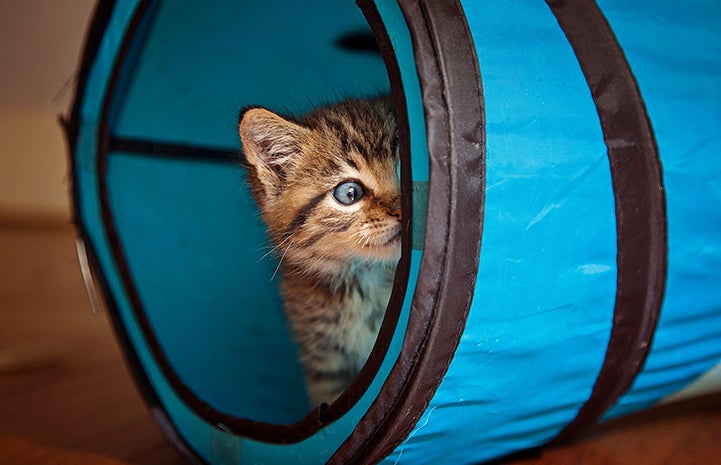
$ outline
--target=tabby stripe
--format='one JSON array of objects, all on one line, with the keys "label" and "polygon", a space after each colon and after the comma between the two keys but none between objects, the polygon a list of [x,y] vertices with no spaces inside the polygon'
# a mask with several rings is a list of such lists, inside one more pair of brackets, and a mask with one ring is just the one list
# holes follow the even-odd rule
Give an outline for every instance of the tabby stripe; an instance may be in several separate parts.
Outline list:
[{"label": "tabby stripe", "polygon": [[351,374],[345,370],[338,370],[336,371],[316,371],[308,373],[309,378],[314,381],[325,381],[336,382],[348,380],[354,378]]},{"label": "tabby stripe", "polygon": [[[348,292],[356,292],[363,301],[366,297],[362,287],[357,277],[355,277],[349,284],[348,286],[349,288]],[[372,313],[370,317],[374,316],[372,315]]]},{"label": "tabby stripe", "polygon": [[310,247],[316,244],[322,237],[326,235],[326,231],[322,231],[317,233],[316,233],[307,239],[303,241],[300,245],[304,247]]},{"label": "tabby stripe", "polygon": [[346,163],[352,168],[358,171],[359,171],[359,168],[355,161],[351,159],[345,159]]},{"label": "tabby stripe", "polygon": [[314,234],[308,238],[302,241],[300,245],[304,247],[310,247],[316,244],[319,240],[325,236],[330,232],[338,233],[347,231],[350,227],[352,225],[352,221],[348,221],[348,222],[340,224],[332,224],[334,225],[323,223],[324,228],[323,231],[318,232]]},{"label": "tabby stripe", "polygon": [[[371,150],[367,150],[368,141],[360,137],[356,134],[351,132],[354,128],[344,121],[340,119],[329,119],[325,121],[326,127],[336,134],[339,138],[342,145],[342,149],[346,154],[357,153],[367,160],[376,159],[382,159],[385,155],[386,150],[383,150],[384,140],[378,141],[379,147],[375,147]],[[346,160],[353,168],[358,169],[358,166],[351,160]],[[390,153],[395,156],[393,152]]]},{"label": "tabby stripe", "polygon": [[327,164],[323,169],[323,173],[326,178],[329,178],[333,176],[340,171],[341,168],[339,163],[338,163],[334,160],[327,160]]},{"label": "tabby stripe", "polygon": [[347,141],[344,141],[344,145],[348,144],[353,152],[357,153],[367,160],[370,160],[373,151],[366,150],[366,141],[360,139],[355,137],[350,140],[350,136]]},{"label": "tabby stripe", "polygon": [[351,226],[354,222],[352,220],[348,220],[348,221],[331,225],[329,224],[324,224],[324,226],[328,228],[326,232],[326,233],[329,231],[338,233],[347,231]]},{"label": "tabby stripe", "polygon": [[314,326],[322,324],[331,325],[338,325],[340,318],[340,313],[336,312],[332,314],[317,312],[319,313],[312,313],[308,310],[303,314],[303,318],[302,320],[304,324]]},{"label": "tabby stripe", "polygon": [[327,339],[328,332],[318,331],[313,334],[314,338],[313,340],[317,343],[316,347],[324,352],[323,354],[317,353],[318,357],[312,357],[316,362],[316,364],[323,364],[326,360],[327,353],[340,354],[344,354],[348,353],[347,348],[339,342],[335,342]]},{"label": "tabby stripe", "polygon": [[334,118],[328,118],[324,120],[328,128],[338,136],[342,136],[354,129],[342,119],[338,118],[336,114]]},{"label": "tabby stripe", "polygon": [[384,149],[385,139],[376,140],[374,141],[370,141],[374,147],[369,148],[369,141],[362,141],[358,142],[363,149],[362,155],[368,160],[377,160],[381,161],[389,157],[395,157],[395,153],[391,151]]},{"label": "tabby stripe", "polygon": [[297,213],[293,220],[283,234],[286,238],[303,225],[304,225],[310,215],[327,194],[326,192],[318,194],[305,204]]},{"label": "tabby stripe", "polygon": [[332,119],[328,118],[325,122],[327,128],[337,136],[340,140],[343,146],[343,151],[348,154],[351,150],[348,138],[344,136],[348,132],[347,125],[342,120],[338,119]]}]

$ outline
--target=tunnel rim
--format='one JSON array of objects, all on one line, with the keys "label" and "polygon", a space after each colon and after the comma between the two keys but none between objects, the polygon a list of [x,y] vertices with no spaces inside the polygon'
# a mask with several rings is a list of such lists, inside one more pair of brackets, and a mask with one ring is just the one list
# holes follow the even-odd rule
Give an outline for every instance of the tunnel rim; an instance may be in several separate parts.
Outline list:
[{"label": "tunnel rim", "polygon": [[[208,155],[210,161],[216,161],[226,156],[224,151],[186,145],[118,138],[111,135],[109,116],[118,77],[123,68],[128,50],[137,38],[139,26],[159,3],[152,0],[141,0],[135,8],[129,25],[122,38],[118,57],[113,65],[109,83],[101,104],[101,116],[96,125],[97,141],[94,157],[98,164],[96,174],[98,178],[102,225],[107,238],[107,247],[111,253],[126,296],[130,302],[130,311],[141,330],[141,335],[164,378],[191,412],[210,426],[243,438],[277,444],[294,444],[313,436],[353,408],[375,378],[386,354],[399,318],[408,282],[411,240],[410,215],[404,218],[402,256],[398,268],[388,309],[369,360],[351,385],[335,403],[311,408],[305,416],[291,424],[265,422],[227,414],[204,401],[184,383],[168,360],[150,324],[127,263],[115,223],[109,198],[106,179],[108,160],[112,153],[122,149],[136,150],[145,155],[163,157],[179,151],[178,158],[197,158],[200,154]],[[75,221],[78,234],[86,245],[93,272],[98,279],[105,303],[120,345],[140,391],[155,420],[177,449],[196,463],[204,463],[179,435],[170,414],[164,406],[128,332],[122,314],[97,255],[96,246],[84,223],[77,183],[73,182]],[[77,87],[69,118],[63,120],[72,166],[71,172],[74,180],[78,175],[75,153],[82,119],[81,113],[85,86],[99,51],[99,47],[116,4],[115,0],[107,0],[98,4],[86,39],[82,55]],[[409,172],[405,173],[406,182],[402,183],[404,205],[410,212],[411,193]],[[409,142],[401,143],[401,155],[408,157]],[[394,105],[404,105],[404,97],[395,96],[396,88],[393,94]]]}]

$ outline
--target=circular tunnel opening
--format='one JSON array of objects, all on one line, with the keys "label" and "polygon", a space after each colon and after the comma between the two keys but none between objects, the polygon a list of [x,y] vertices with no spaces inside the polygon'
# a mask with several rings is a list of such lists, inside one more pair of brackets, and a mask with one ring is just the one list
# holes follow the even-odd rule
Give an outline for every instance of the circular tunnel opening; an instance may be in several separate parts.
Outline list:
[{"label": "circular tunnel opening", "polygon": [[[72,120],[67,125],[73,160],[76,219],[105,291],[116,331],[153,416],[180,450],[222,463],[244,455],[285,463],[298,458],[349,464],[382,458],[395,450],[407,460],[456,454],[470,460],[466,448],[456,448],[459,433],[474,444],[488,443],[479,424],[489,419],[508,435],[492,434],[493,452],[538,446],[538,436],[525,429],[530,418],[548,438],[577,415],[564,434],[597,420],[642,368],[664,294],[654,293],[640,319],[627,320],[614,339],[616,315],[636,305],[616,307],[613,299],[627,290],[665,282],[664,266],[649,267],[665,260],[664,185],[652,132],[633,74],[613,81],[610,93],[597,89],[595,75],[627,65],[612,33],[588,43],[587,29],[605,33],[608,23],[599,15],[595,24],[578,21],[577,8],[541,5],[520,17],[515,10],[466,2],[359,2],[385,11],[365,21],[354,5],[327,0],[307,5],[250,5],[224,0],[210,4],[129,0],[101,2],[83,63]],[[311,108],[346,97],[387,93],[390,87],[400,117],[404,219],[412,210],[414,221],[404,224],[403,256],[379,342],[363,372],[341,400],[324,409],[308,408],[294,347],[284,321],[275,273],[277,262],[265,256],[268,238],[238,165],[237,110],[259,104],[285,114],[303,115]],[[551,389],[528,405],[528,376],[508,377],[521,357],[527,366],[543,367],[533,379],[565,391]],[[610,130],[640,129],[640,144],[613,146]],[[641,251],[647,265],[621,267],[619,250]],[[628,346],[636,350],[629,371],[604,354],[628,354]],[[394,21],[413,43],[399,52]],[[420,152],[407,132],[424,129]],[[631,95],[609,107],[604,96]],[[638,149],[616,168],[614,156]],[[637,176],[636,163],[654,176]],[[619,279],[623,272],[649,281]],[[409,76],[420,81],[416,89],[408,89]],[[625,229],[617,228],[616,218],[627,218]],[[625,176],[652,181],[624,183]],[[480,62],[488,79],[480,86]],[[639,205],[623,199],[651,199]]]},{"label": "circular tunnel opening", "polygon": [[[368,97],[391,93],[388,72],[365,17],[353,3],[326,1],[300,5],[292,1],[283,7],[233,2],[215,2],[201,6],[192,2],[142,2],[133,14],[103,103],[98,158],[103,221],[121,278],[148,349],[172,388],[191,409],[213,424],[247,436],[282,442],[297,440],[344,413],[358,400],[374,377],[392,337],[405,290],[408,270],[398,274],[379,340],[359,377],[334,405],[310,408],[295,347],[287,327],[278,288],[277,259],[271,252],[266,230],[245,181],[245,172],[238,162],[237,114],[240,108],[258,104],[287,115],[300,116],[317,106],[352,97]],[[402,163],[404,213],[410,202],[409,167]],[[410,220],[404,224],[404,257],[410,245]],[[403,157],[408,157],[407,130],[400,143]]]}]

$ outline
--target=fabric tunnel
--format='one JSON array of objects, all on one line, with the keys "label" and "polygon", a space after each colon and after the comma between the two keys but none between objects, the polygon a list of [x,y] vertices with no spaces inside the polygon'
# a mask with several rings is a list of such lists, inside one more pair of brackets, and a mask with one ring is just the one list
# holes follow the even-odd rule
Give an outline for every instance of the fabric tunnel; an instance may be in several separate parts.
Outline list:
[{"label": "fabric tunnel", "polygon": [[[87,33],[74,103],[65,123],[71,154],[75,217],[81,249],[86,252],[125,357],[150,411],[171,442],[193,464],[255,464],[480,463],[570,437],[602,421],[721,384],[721,4],[712,0],[623,2],[619,0],[476,2],[468,0],[316,0],[307,2],[100,0]],[[333,405],[310,408],[278,293],[277,259],[266,255],[269,243],[239,166],[238,110],[258,104],[299,116],[321,103],[390,92],[398,114],[404,220],[403,251],[383,324],[369,360],[348,390]]]}]

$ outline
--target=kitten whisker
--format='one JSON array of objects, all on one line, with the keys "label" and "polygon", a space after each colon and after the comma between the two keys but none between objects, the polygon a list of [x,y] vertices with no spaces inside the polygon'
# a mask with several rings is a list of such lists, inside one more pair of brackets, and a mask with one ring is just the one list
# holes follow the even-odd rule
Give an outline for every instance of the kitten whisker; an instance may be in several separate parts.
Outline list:
[{"label": "kitten whisker", "polygon": [[357,240],[358,244],[363,238],[364,230],[359,230],[349,236],[349,239],[352,239],[356,237],[358,238]]},{"label": "kitten whisker", "polygon": [[[273,247],[271,247],[269,251],[260,257],[256,262],[256,264],[263,260],[265,258],[270,255],[281,247],[294,235],[291,234],[282,241],[277,245]],[[286,251],[287,253],[287,248]]]},{"label": "kitten whisker", "polygon": [[[282,262],[291,246],[292,246],[292,240],[285,249],[274,271],[274,272],[271,277],[271,281],[274,279],[282,263]],[[287,239],[282,242],[281,244],[285,242],[293,236],[291,234]]]},{"label": "kitten whisker", "polygon": [[366,248],[368,245],[371,239],[371,235],[366,234],[364,237],[364,239],[361,245],[361,248]]}]

